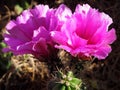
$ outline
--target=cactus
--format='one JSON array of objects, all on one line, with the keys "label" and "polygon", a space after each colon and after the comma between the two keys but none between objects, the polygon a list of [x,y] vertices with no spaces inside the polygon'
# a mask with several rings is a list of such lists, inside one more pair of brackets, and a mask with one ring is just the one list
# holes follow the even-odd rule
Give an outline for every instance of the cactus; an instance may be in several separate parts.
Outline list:
[{"label": "cactus", "polygon": [[54,90],[83,90],[81,89],[80,88],[82,84],[82,80],[75,77],[74,76],[72,71],[70,71],[66,74],[68,75],[66,75],[61,72],[59,72],[59,82],[56,82],[53,88],[51,89]]}]

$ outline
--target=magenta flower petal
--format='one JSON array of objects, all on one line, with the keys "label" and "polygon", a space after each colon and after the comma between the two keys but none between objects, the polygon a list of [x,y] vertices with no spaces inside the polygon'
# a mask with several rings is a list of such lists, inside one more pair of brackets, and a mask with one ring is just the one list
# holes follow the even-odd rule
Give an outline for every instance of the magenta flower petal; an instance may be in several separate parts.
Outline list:
[{"label": "magenta flower petal", "polygon": [[70,54],[74,56],[78,56],[79,58],[84,59],[83,57],[88,57],[88,58],[93,56],[99,59],[105,59],[111,51],[111,49],[110,44],[111,44],[116,40],[116,36],[114,28],[108,31],[108,28],[111,23],[112,23],[112,19],[106,14],[90,7],[88,4],[84,4],[83,6],[78,4],[76,7],[75,11],[71,17],[67,19],[67,20],[62,26],[60,30],[61,31],[52,31],[51,35],[53,40],[59,45],[54,46],[57,48],[60,48],[65,50],[70,53]]},{"label": "magenta flower petal", "polygon": [[31,12],[33,16],[40,18],[42,17],[46,17],[46,13],[50,10],[48,5],[37,5],[35,8],[30,10],[30,12]]},{"label": "magenta flower petal", "polygon": [[19,24],[25,24],[29,19],[29,18],[33,16],[30,12],[29,10],[25,10],[18,18],[17,16],[16,23]]},{"label": "magenta flower petal", "polygon": [[14,37],[8,34],[4,34],[4,38],[5,36],[4,41],[4,42],[10,45],[10,47],[15,48],[17,47],[15,46],[17,46],[24,43],[25,42],[18,39],[15,38],[17,37]]},{"label": "magenta flower petal", "polygon": [[[49,52],[45,38],[40,38],[38,42],[37,40],[36,44],[35,42],[33,46],[33,51],[38,52],[36,53],[37,57],[42,56],[48,56]],[[38,54],[37,55],[37,53],[38,53]]]},{"label": "magenta flower petal", "polygon": [[67,7],[63,4],[61,4],[57,10],[55,14],[61,21],[64,21],[72,15],[72,11]]},{"label": "magenta flower petal", "polygon": [[98,58],[101,59],[105,59],[106,55],[107,57],[109,52],[110,54],[111,50],[111,47],[108,45],[104,46],[103,46],[97,50],[96,51],[93,55]]},{"label": "magenta flower petal", "polygon": [[34,30],[33,35],[33,36],[32,40],[35,41],[39,40],[39,38],[44,38],[49,41],[51,38],[49,34],[49,31],[44,28],[46,27],[41,27],[43,26],[40,27],[36,30]]},{"label": "magenta flower petal", "polygon": [[[51,38],[50,33],[52,31],[60,31],[60,29],[63,23],[67,20],[68,16],[72,15],[72,14],[71,10],[66,7],[65,5],[60,5],[57,10],[57,8],[53,9],[48,7],[50,6],[47,5],[37,5],[35,8],[26,10],[22,12],[23,13],[19,16],[18,16],[16,20],[12,20],[8,23],[6,27],[7,31],[4,35],[4,42],[9,46],[3,50],[6,51],[12,51],[15,55],[22,54],[32,54],[36,56],[37,57],[43,56],[44,57],[49,57],[50,51],[51,49],[52,51],[56,48],[54,48],[54,43]],[[65,13],[66,12],[68,13]]]},{"label": "magenta flower petal", "polygon": [[32,53],[32,55],[34,51],[32,50],[31,49],[34,43],[32,42],[27,42],[27,43],[19,45],[18,45],[16,49],[10,49],[13,50],[14,54],[17,54],[15,55],[20,54],[27,54]]},{"label": "magenta flower petal", "polygon": [[111,44],[115,41],[117,37],[116,38],[115,29],[111,29],[107,34],[105,39],[106,43]]},{"label": "magenta flower petal", "polygon": [[13,19],[13,21],[11,21],[6,25],[6,29],[9,30],[11,30],[15,25],[16,27],[16,23]]},{"label": "magenta flower petal", "polygon": [[[74,14],[74,16],[75,16],[77,20],[81,20],[81,22],[77,21],[79,22],[78,25],[79,25],[77,31],[79,36],[80,35],[82,37],[87,39],[88,38],[92,37],[94,33],[95,34],[97,32],[101,32],[103,33],[107,31],[108,30],[108,26],[112,23],[112,19],[107,15],[103,13],[98,12],[98,10],[94,9],[93,9],[87,4],[83,5],[84,6],[77,5],[76,10]],[[100,30],[95,30],[98,29]],[[80,31],[79,29],[80,27]],[[105,29],[107,30],[104,30]]]},{"label": "magenta flower petal", "polygon": [[64,34],[58,31],[53,31],[55,32],[51,32],[52,39],[55,41],[56,41],[56,43],[62,44],[66,44],[67,37],[65,36],[64,35]]}]

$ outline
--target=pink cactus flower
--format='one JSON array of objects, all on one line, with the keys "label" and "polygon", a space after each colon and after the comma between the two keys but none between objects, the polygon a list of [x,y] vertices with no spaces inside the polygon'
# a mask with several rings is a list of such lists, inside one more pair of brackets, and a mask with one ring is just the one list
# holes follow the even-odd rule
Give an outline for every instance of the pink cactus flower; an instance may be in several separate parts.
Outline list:
[{"label": "pink cactus flower", "polygon": [[59,31],[51,31],[51,35],[53,40],[58,44],[54,46],[57,48],[62,49],[63,49],[70,53],[70,54],[74,56],[78,56],[79,58],[84,59],[84,57],[90,58],[91,57],[95,57],[99,59],[105,59],[111,51],[111,47],[110,44],[112,44],[116,39],[115,29],[113,27],[112,29],[108,31],[108,29],[109,25],[113,22],[111,18],[106,14],[90,7],[88,4],[84,4],[83,6],[78,4],[76,7],[75,11],[71,17],[71,18],[68,19],[61,28],[61,30]]},{"label": "pink cactus flower", "polygon": [[39,5],[32,9],[26,10],[19,16],[18,16],[16,20],[12,20],[8,23],[6,27],[7,31],[4,35],[4,42],[9,46],[2,51],[6,51],[5,52],[9,51],[13,52],[15,55],[22,54],[32,54],[36,56],[36,57],[43,56],[47,56],[52,52],[49,50],[54,49],[54,44],[52,40],[51,39],[50,35],[50,31],[57,30],[59,30],[62,25],[65,20],[66,22],[67,17],[71,16],[72,14],[71,10],[64,5],[61,5],[56,9],[49,8],[48,5]]}]

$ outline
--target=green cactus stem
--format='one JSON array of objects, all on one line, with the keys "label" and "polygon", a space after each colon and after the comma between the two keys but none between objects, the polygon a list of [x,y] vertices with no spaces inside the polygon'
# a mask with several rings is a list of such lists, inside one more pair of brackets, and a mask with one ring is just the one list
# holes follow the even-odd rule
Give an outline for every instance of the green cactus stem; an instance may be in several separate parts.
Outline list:
[{"label": "green cactus stem", "polygon": [[59,71],[59,82],[55,82],[55,84],[52,89],[53,90],[83,90],[81,89],[80,88],[82,84],[82,80],[75,77],[74,76],[72,71],[70,71],[66,74],[68,75],[66,75]]}]

